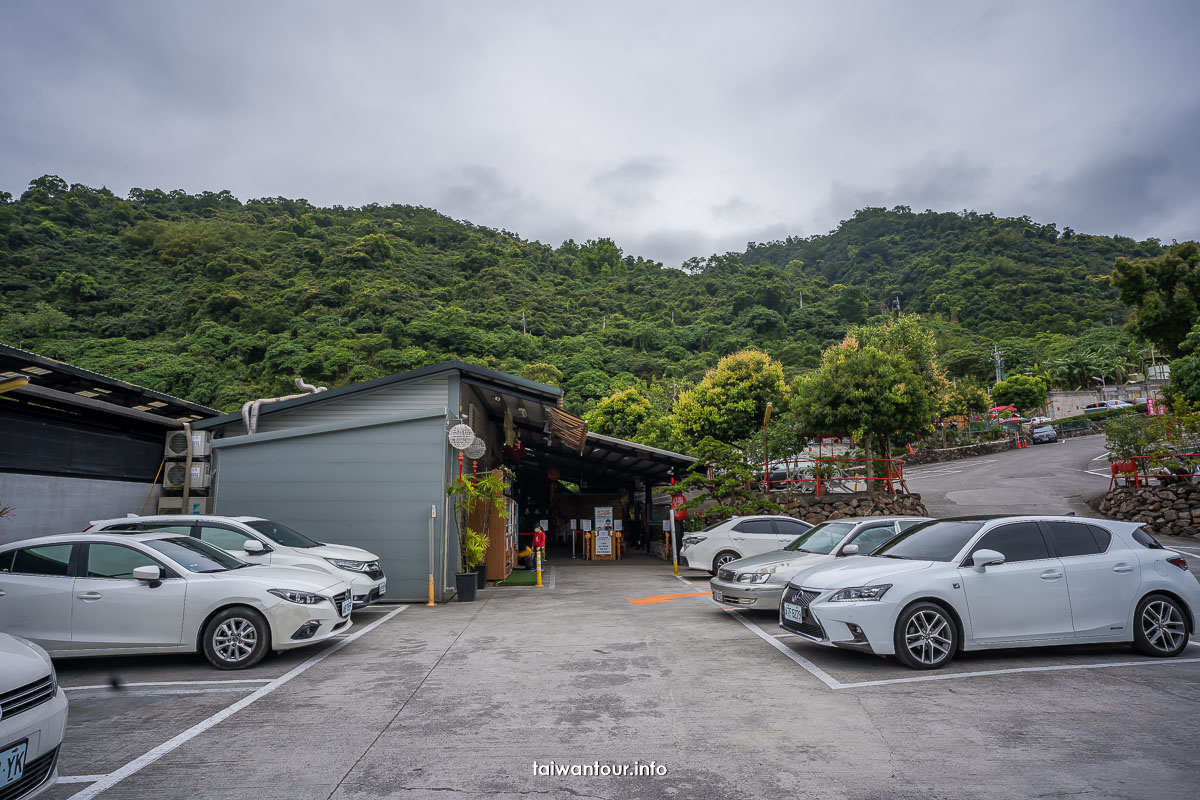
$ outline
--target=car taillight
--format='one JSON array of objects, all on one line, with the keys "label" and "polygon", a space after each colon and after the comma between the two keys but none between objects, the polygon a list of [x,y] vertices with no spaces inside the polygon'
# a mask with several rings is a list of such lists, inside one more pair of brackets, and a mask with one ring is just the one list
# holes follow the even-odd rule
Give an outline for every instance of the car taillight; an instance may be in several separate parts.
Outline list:
[{"label": "car taillight", "polygon": [[1188,570],[1188,563],[1184,557],[1180,556],[1175,556],[1177,557],[1168,558],[1167,562],[1183,570]]}]

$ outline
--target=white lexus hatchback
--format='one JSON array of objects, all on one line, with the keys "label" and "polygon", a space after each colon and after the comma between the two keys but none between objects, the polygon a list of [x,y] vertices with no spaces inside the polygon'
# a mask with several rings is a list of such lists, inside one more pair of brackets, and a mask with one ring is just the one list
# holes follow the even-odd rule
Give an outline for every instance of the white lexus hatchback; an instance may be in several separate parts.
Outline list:
[{"label": "white lexus hatchback", "polygon": [[165,531],[192,536],[222,549],[241,560],[251,563],[319,570],[351,583],[356,608],[374,603],[386,594],[386,578],[375,554],[356,547],[318,542],[280,523],[258,517],[244,516],[234,517],[206,515],[159,515],[94,521],[88,530],[114,532]]},{"label": "white lexus hatchback", "polygon": [[1183,653],[1200,613],[1200,585],[1180,553],[1166,549],[1136,523],[1069,517],[1038,517],[962,518],[937,520],[910,528],[869,556],[852,556],[796,574],[785,591],[780,608],[780,625],[786,630],[816,642],[894,656],[916,669],[935,669],[948,664],[959,650],[1131,641],[1137,651],[1150,656],[1171,657]]},{"label": "white lexus hatchback", "polygon": [[202,652],[215,667],[240,670],[256,664],[266,653],[313,644],[350,629],[352,605],[350,585],[335,576],[316,570],[248,564],[201,540],[164,532],[133,534],[80,533],[42,537],[0,546],[0,629],[31,640],[55,657],[191,652]]}]

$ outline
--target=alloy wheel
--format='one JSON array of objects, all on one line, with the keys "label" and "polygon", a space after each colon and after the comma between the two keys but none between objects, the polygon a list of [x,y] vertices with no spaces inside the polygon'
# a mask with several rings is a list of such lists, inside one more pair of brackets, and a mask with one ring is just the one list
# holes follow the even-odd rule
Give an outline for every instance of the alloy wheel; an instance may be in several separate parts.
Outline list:
[{"label": "alloy wheel", "polygon": [[719,571],[719,569],[732,562],[739,559],[737,556],[731,553],[724,553],[716,558],[714,572]]},{"label": "alloy wheel", "polygon": [[236,662],[248,658],[258,644],[258,631],[251,621],[241,617],[233,617],[222,622],[213,634],[213,648],[219,657],[228,662]]},{"label": "alloy wheel", "polygon": [[951,624],[944,616],[930,609],[925,609],[913,614],[905,628],[905,645],[912,658],[922,664],[931,665],[938,664],[949,656],[953,642]]},{"label": "alloy wheel", "polygon": [[1162,600],[1156,600],[1146,605],[1141,616],[1141,627],[1146,640],[1153,648],[1164,653],[1174,652],[1187,637],[1186,625],[1178,609],[1172,604]]}]

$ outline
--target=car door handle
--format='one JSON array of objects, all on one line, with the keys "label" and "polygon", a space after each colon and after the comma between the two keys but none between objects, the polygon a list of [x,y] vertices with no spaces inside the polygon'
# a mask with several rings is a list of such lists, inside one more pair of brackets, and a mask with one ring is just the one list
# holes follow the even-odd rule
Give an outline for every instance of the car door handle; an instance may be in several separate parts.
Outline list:
[{"label": "car door handle", "polygon": [[1116,565],[1112,568],[1113,572],[1120,574],[1127,574],[1133,571],[1133,566],[1123,562]]},{"label": "car door handle", "polygon": [[101,593],[93,591],[77,594],[77,598],[86,601],[100,600],[103,596]]},{"label": "car door handle", "polygon": [[1051,581],[1060,579],[1063,575],[1062,571],[1052,570],[1048,570],[1041,573],[1040,577],[1042,580]]}]

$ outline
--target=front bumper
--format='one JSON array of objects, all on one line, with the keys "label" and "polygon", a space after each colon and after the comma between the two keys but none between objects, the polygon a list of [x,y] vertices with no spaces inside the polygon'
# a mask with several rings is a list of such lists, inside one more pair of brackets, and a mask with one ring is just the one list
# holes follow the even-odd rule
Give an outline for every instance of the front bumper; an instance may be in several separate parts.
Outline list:
[{"label": "front bumper", "polygon": [[779,623],[781,628],[811,641],[883,655],[894,654],[894,627],[899,607],[884,600],[828,603],[825,599],[834,593],[830,590],[822,590],[809,604],[804,624],[799,624],[785,618],[783,603],[791,600],[780,599]]},{"label": "front bumper", "polygon": [[355,573],[353,578],[349,579],[353,596],[355,608],[360,608],[374,603],[381,599],[386,593],[386,576],[381,573],[379,578],[374,579],[363,573]]},{"label": "front bumper", "polygon": [[23,800],[30,800],[41,795],[58,781],[57,762],[58,749],[63,739],[68,712],[67,700],[63,689],[59,688],[53,698],[32,708],[0,720],[0,750],[24,740],[28,742],[26,751],[24,780],[30,785],[18,796]]},{"label": "front bumper", "polygon": [[353,625],[350,616],[342,617],[329,601],[313,605],[302,605],[282,600],[265,611],[271,627],[272,638],[271,645],[274,650],[285,650],[320,642],[348,631]]},{"label": "front bumper", "polygon": [[754,584],[735,582],[714,578],[709,581],[714,601],[730,607],[746,607],[777,612],[785,586],[781,584],[766,583],[762,584]]}]

